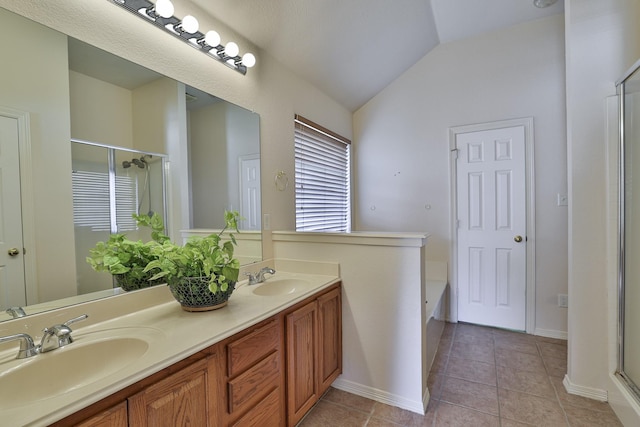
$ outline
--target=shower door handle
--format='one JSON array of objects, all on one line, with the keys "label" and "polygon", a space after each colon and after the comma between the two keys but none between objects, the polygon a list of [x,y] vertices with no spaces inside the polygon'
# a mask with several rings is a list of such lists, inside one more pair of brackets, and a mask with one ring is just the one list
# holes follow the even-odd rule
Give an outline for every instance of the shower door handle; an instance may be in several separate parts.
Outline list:
[{"label": "shower door handle", "polygon": [[12,257],[14,257],[20,254],[20,252],[18,248],[10,248],[8,251],[8,255]]}]

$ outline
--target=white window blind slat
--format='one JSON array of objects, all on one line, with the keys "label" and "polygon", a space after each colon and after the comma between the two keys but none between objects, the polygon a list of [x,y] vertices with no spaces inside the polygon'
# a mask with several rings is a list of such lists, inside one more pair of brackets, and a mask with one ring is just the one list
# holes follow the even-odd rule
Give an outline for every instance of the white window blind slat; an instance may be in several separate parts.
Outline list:
[{"label": "white window blind slat", "polygon": [[[108,172],[96,172],[80,170],[74,170],[72,174],[73,202],[73,210],[74,224],[78,226],[89,227],[94,231],[110,231],[110,210],[109,177]],[[127,176],[116,176],[115,184],[116,204],[116,218],[118,226],[118,232],[123,232],[135,230],[137,225],[131,214],[137,213],[137,183],[135,178]]]},{"label": "white window blind slat", "polygon": [[311,122],[305,119],[299,120],[297,115],[295,125],[295,183],[296,205],[296,231],[305,231],[350,232],[350,145],[338,139],[329,132],[312,126]]}]

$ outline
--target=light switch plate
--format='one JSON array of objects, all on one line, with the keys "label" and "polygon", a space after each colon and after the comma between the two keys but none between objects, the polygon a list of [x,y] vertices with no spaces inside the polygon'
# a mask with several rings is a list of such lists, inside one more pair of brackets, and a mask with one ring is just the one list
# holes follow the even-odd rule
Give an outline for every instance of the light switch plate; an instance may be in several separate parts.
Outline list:
[{"label": "light switch plate", "polygon": [[557,196],[557,206],[568,206],[568,197],[566,194],[562,194],[558,193]]}]

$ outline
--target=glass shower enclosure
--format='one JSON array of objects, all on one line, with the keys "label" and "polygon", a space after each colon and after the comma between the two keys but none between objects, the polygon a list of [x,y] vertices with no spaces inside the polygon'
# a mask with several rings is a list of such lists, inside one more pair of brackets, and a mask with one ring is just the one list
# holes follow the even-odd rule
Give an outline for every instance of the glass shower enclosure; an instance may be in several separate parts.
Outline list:
[{"label": "glass shower enclosure", "polygon": [[111,233],[123,233],[131,240],[149,241],[151,232],[145,228],[138,228],[132,214],[159,214],[167,224],[166,193],[166,155],[157,154],[102,145],[80,140],[71,140],[74,231],[78,295],[111,289],[117,286],[110,275],[104,272],[95,272],[86,261],[90,249],[100,241],[107,241]]},{"label": "glass shower enclosure", "polygon": [[617,83],[619,98],[619,130],[620,134],[619,161],[619,219],[618,318],[618,346],[619,350],[617,375],[621,377],[640,402],[640,328],[640,261],[640,199],[640,61]]}]

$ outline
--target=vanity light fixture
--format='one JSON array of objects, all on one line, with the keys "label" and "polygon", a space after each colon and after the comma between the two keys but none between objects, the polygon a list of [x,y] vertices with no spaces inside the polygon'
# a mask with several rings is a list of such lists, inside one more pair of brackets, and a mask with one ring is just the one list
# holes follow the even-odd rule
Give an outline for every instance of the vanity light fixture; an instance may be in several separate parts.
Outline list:
[{"label": "vanity light fixture", "polygon": [[256,62],[255,56],[248,52],[240,57],[238,44],[229,41],[226,46],[221,44],[221,36],[215,31],[210,31],[203,33],[199,31],[199,24],[196,18],[191,15],[187,15],[181,20],[173,15],[174,7],[171,0],[157,0],[155,4],[148,0],[108,0],[113,3],[157,26],[211,57],[221,62],[227,66],[245,75],[248,69],[254,66]]}]

